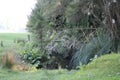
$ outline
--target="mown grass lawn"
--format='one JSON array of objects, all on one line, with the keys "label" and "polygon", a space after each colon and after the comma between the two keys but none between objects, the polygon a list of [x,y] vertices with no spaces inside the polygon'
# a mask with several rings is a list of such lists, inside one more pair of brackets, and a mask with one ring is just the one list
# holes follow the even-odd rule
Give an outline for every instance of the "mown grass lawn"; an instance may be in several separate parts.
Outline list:
[{"label": "mown grass lawn", "polygon": [[43,70],[33,71],[35,70],[22,72],[18,71],[14,71],[3,69],[0,70],[0,80],[120,80],[120,54],[109,54],[111,55],[106,55],[99,58],[92,60],[94,61],[90,63],[86,66],[83,66],[82,65],[81,70],[70,70],[72,71],[64,70]]}]

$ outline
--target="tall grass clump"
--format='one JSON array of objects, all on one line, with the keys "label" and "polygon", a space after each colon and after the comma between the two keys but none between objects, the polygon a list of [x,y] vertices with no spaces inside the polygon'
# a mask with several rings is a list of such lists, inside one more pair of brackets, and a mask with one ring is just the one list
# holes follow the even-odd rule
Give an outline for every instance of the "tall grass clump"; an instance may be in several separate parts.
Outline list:
[{"label": "tall grass clump", "polygon": [[22,63],[25,62],[21,59],[20,55],[17,54],[12,51],[8,51],[10,52],[6,52],[2,55],[1,56],[0,60],[2,67],[3,68],[7,68],[13,70],[20,70],[27,71],[29,68],[26,63]]},{"label": "tall grass clump", "polygon": [[12,68],[12,67],[15,63],[14,57],[14,53],[10,52],[7,52],[2,55],[1,56],[1,64],[3,68]]}]

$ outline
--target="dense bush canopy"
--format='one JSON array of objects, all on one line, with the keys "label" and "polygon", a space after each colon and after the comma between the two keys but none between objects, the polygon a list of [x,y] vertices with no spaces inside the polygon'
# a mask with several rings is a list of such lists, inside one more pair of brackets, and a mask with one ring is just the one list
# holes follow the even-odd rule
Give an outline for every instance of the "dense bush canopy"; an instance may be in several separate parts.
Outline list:
[{"label": "dense bush canopy", "polygon": [[[33,34],[35,38],[35,42],[39,43],[38,46],[40,50],[44,51],[44,56],[45,54],[48,58],[47,64],[43,65],[51,67],[52,64],[59,65],[63,68],[69,68],[67,69],[75,68],[81,64],[79,63],[86,64],[91,61],[91,60],[95,55],[100,56],[107,53],[116,52],[120,50],[120,4],[119,6],[120,2],[119,0],[37,0],[37,1],[36,5],[31,14],[28,18],[29,20],[27,24],[27,29]],[[46,60],[45,62],[42,63],[46,63]],[[52,68],[54,68],[53,65]]]}]

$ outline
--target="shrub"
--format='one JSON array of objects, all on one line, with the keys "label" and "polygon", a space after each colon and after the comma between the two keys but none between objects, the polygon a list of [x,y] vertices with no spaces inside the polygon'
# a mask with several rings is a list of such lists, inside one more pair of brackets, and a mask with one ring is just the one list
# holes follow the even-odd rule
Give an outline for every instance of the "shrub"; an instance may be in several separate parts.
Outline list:
[{"label": "shrub", "polygon": [[30,62],[35,58],[39,56],[40,56],[41,51],[39,49],[37,46],[36,44],[35,46],[35,44],[31,42],[30,44],[29,42],[27,43],[23,46],[19,45],[20,47],[19,48],[19,52],[17,53],[20,53],[23,57],[23,59],[29,62]]},{"label": "shrub", "polygon": [[47,59],[48,61],[48,56],[45,52],[45,50],[39,48],[38,45],[32,42],[27,42],[24,46],[18,45],[18,54],[19,52],[22,56],[22,59],[26,61],[25,62],[29,63],[33,65],[38,69],[38,68],[42,68],[46,63]]}]

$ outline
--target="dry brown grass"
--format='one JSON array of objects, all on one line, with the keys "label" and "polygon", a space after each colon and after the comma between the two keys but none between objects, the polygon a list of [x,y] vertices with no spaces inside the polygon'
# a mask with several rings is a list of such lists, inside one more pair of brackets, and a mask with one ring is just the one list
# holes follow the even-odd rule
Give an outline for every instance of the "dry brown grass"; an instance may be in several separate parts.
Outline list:
[{"label": "dry brown grass", "polygon": [[13,65],[11,69],[15,71],[28,71],[29,69],[29,67],[25,65],[21,65],[17,64],[18,65]]},{"label": "dry brown grass", "polygon": [[27,64],[23,63],[21,62],[23,62],[19,55],[14,53],[13,51],[8,51],[6,52],[2,55],[0,60],[2,61],[0,61],[3,68],[8,68],[14,70],[18,70],[27,71],[29,68]]},{"label": "dry brown grass", "polygon": [[10,52],[8,53],[9,52],[5,53],[4,53],[1,58],[1,63],[3,67],[10,68],[14,65],[15,61],[14,58],[14,54]]}]

